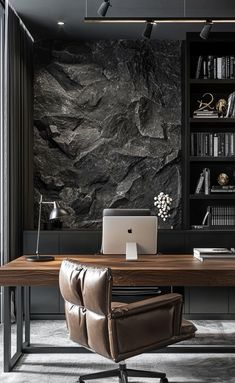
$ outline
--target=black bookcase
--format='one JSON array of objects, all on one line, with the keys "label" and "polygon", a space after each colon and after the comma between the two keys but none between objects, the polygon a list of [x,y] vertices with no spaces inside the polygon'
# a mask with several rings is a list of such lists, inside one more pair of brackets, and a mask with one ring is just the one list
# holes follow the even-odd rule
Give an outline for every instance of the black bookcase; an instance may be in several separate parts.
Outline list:
[{"label": "black bookcase", "polygon": [[[196,101],[202,99],[202,94],[211,93],[215,100],[214,105],[220,99],[228,99],[229,95],[235,91],[235,33],[211,33],[208,40],[202,40],[197,33],[188,33],[185,44],[183,73],[184,71],[184,95],[183,104],[184,116],[183,127],[183,185],[184,207],[184,229],[205,230],[205,228],[195,228],[194,225],[198,226],[202,224],[203,219],[207,211],[213,211],[213,219],[211,213],[207,221],[210,225],[209,230],[234,230],[232,213],[235,208],[235,192],[224,192],[211,193],[211,186],[219,186],[217,179],[219,174],[224,173],[229,176],[229,186],[235,185],[235,117],[221,118],[209,117],[195,118],[193,113],[200,106]],[[204,183],[200,192],[195,194],[196,189],[200,175],[205,168],[210,169],[209,184],[209,194],[205,194]],[[223,78],[216,78],[221,76],[221,60],[217,58],[223,58]],[[215,221],[215,212],[218,216]],[[231,216],[227,217],[228,211]],[[200,56],[202,62],[200,67]]]}]

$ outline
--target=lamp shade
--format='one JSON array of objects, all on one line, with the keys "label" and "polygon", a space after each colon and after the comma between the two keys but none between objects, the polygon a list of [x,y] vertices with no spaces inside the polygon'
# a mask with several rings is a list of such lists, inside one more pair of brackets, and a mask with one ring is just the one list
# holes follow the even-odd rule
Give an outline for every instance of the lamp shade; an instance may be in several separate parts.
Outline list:
[{"label": "lamp shade", "polygon": [[54,207],[50,214],[49,219],[52,220],[58,219],[63,217],[69,214],[68,213],[65,209],[64,209],[59,206],[58,203],[54,202]]},{"label": "lamp shade", "polygon": [[201,38],[206,40],[209,36],[209,34],[212,28],[213,24],[213,22],[209,20],[207,20],[207,21],[203,27],[201,32],[200,35]]},{"label": "lamp shade", "polygon": [[145,28],[143,32],[142,37],[144,37],[146,39],[150,39],[151,37],[153,27],[153,23],[151,22],[147,22],[145,26]]},{"label": "lamp shade", "polygon": [[109,0],[104,0],[99,8],[97,12],[98,14],[99,15],[103,17],[105,17],[108,10],[111,5]]}]

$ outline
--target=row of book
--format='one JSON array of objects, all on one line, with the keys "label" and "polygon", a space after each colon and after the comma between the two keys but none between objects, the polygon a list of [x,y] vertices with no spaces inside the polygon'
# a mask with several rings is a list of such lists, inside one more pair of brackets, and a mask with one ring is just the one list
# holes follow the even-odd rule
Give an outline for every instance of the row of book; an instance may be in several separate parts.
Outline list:
[{"label": "row of book", "polygon": [[207,220],[208,226],[215,226],[219,227],[220,226],[226,226],[235,227],[235,206],[229,205],[216,205],[214,206],[208,206],[206,215],[208,216]]},{"label": "row of book", "polygon": [[196,186],[195,193],[196,194],[198,194],[204,192],[206,196],[210,194],[210,169],[205,167],[201,173]]},{"label": "row of book", "polygon": [[205,56],[200,55],[198,58],[195,76],[196,79],[202,78],[205,79],[235,79],[235,56],[224,56],[220,57],[211,55]]},{"label": "row of book", "polygon": [[234,248],[230,249],[226,248],[194,248],[193,250],[193,254],[194,258],[195,258],[202,262],[206,260],[224,260],[226,259],[231,260],[235,260],[235,253]]},{"label": "row of book", "polygon": [[191,133],[191,142],[190,148],[191,156],[197,156],[202,157],[206,156],[215,157],[231,157],[235,156],[235,133],[231,132],[210,133],[208,132],[198,132],[196,133]]}]

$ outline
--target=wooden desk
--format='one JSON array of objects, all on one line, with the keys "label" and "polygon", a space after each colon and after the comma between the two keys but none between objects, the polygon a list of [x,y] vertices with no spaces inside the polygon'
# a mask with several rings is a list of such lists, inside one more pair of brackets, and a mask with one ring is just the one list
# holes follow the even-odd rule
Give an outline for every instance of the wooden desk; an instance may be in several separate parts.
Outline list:
[{"label": "wooden desk", "polygon": [[138,261],[126,261],[124,256],[116,255],[76,255],[56,256],[54,261],[46,262],[27,262],[23,256],[7,264],[0,268],[0,285],[5,286],[10,286],[57,285],[60,266],[63,259],[70,258],[84,263],[110,267],[112,270],[115,286],[145,286],[149,285],[174,286],[235,286],[235,261],[231,260],[212,260],[201,262],[196,259],[191,255],[163,255],[159,256],[153,255],[147,255],[139,256]]},{"label": "wooden desk", "polygon": [[[194,259],[192,255],[165,255],[157,256],[149,255],[139,256],[138,261],[126,261],[124,256],[116,255],[112,256],[104,255],[68,255],[56,257],[54,261],[46,262],[38,262],[34,263],[26,261],[24,256],[5,265],[0,268],[0,285],[4,286],[4,371],[6,372],[11,370],[17,362],[23,353],[80,352],[84,352],[84,349],[80,347],[36,347],[30,344],[30,309],[29,305],[30,299],[29,287],[36,285],[40,286],[45,285],[51,286],[58,285],[58,279],[60,266],[63,259],[68,258],[75,259],[83,263],[106,266],[111,267],[115,286],[149,286],[153,285],[168,286],[235,286],[235,261],[227,260],[208,261],[202,262]],[[184,346],[177,345],[168,347],[167,352],[235,352],[235,346],[195,346]],[[12,357],[11,352],[11,291],[14,286],[16,290],[16,309],[17,314],[16,318],[17,332],[17,351]],[[25,324],[25,332],[23,332],[23,324]]]}]

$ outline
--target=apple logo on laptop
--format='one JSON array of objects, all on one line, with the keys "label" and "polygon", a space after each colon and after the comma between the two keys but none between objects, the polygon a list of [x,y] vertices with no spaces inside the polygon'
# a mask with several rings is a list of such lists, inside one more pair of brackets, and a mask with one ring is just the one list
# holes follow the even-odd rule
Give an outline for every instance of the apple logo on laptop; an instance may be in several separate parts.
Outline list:
[{"label": "apple logo on laptop", "polygon": [[132,229],[130,229],[132,228],[128,229],[128,233],[132,233]]}]

